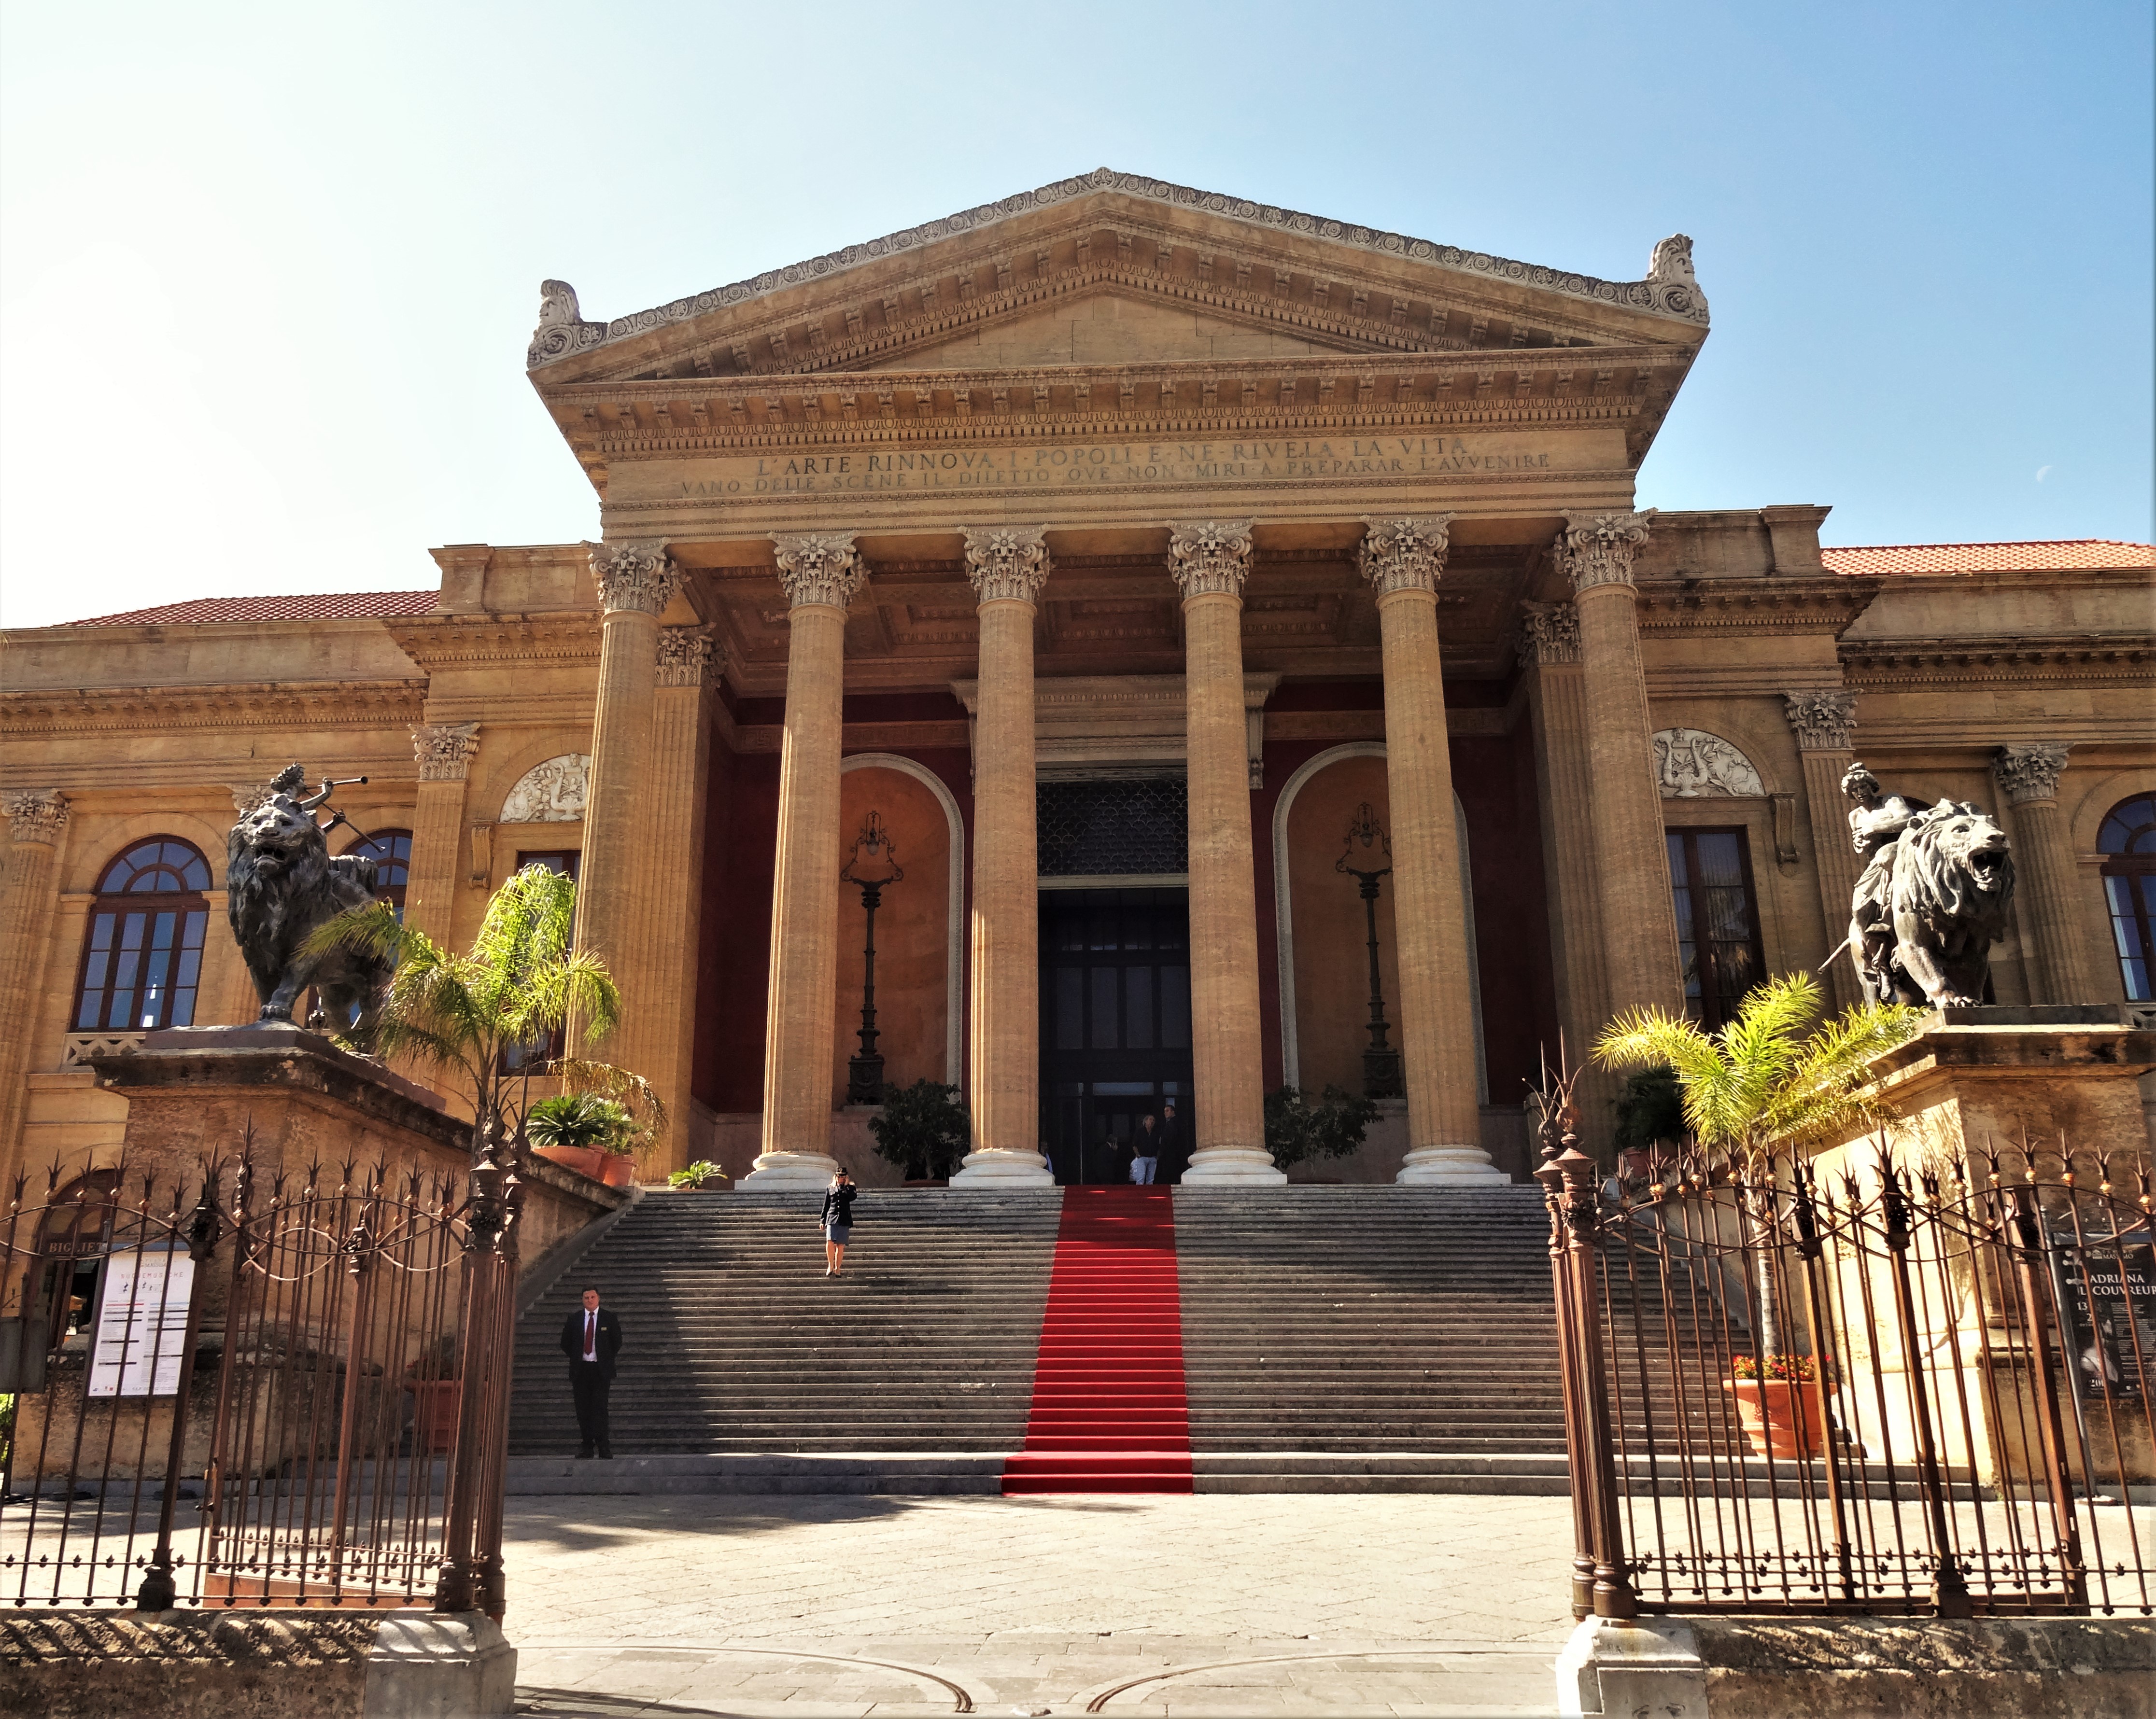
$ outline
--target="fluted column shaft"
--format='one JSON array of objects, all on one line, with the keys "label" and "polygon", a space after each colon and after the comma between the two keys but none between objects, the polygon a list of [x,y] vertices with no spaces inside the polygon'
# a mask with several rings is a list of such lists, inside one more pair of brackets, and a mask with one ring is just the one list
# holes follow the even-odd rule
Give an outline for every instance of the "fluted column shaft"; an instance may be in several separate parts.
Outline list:
[{"label": "fluted column shaft", "polygon": [[1682,1004],[1681,962],[1661,803],[1651,760],[1651,730],[1637,631],[1636,595],[1630,572],[1633,552],[1646,536],[1648,515],[1570,516],[1558,541],[1575,593],[1588,717],[1597,860],[1600,867],[1609,1006],[1613,1012],[1647,1005],[1676,1012]]},{"label": "fluted column shaft", "polygon": [[407,875],[404,922],[441,944],[450,945],[454,936],[454,892],[463,849],[466,783],[470,762],[480,744],[477,722],[424,724],[411,730],[418,770],[411,854]]},{"label": "fluted column shaft", "polygon": [[829,1153],[841,852],[839,801],[843,726],[844,634],[847,607],[866,572],[849,535],[778,537],[778,574],[790,600],[788,679],[781,765],[770,960],[762,1152],[742,1185],[821,1185],[837,1166]]},{"label": "fluted column shaft", "polygon": [[1171,531],[1171,567],[1182,593],[1185,635],[1189,896],[1195,1149],[1184,1182],[1284,1183],[1264,1145],[1262,1054],[1247,731],[1240,642],[1241,594],[1252,551],[1248,521],[1178,525]]},{"label": "fluted column shaft", "polygon": [[1358,562],[1378,592],[1384,695],[1388,798],[1390,807],[1400,1027],[1409,1149],[1397,1178],[1403,1183],[1503,1181],[1481,1145],[1466,916],[1444,697],[1435,590],[1447,552],[1450,515],[1418,518],[1371,520]]},{"label": "fluted column shaft", "polygon": [[966,557],[978,600],[979,642],[978,724],[971,932],[970,1055],[972,1151],[952,1180],[953,1188],[1054,1183],[1040,1151],[1038,916],[1034,630],[1038,591],[1051,569],[1043,529],[999,528],[968,531]]},{"label": "fluted column shaft", "polygon": [[2037,1002],[2050,1003],[2085,1003],[2098,998],[2088,963],[2077,892],[2078,875],[2067,831],[2056,804],[2056,793],[2069,752],[2067,746],[2035,743],[2005,746],[1994,756],[1993,773],[2011,808],[2012,841],[2017,875],[2017,916],[2035,952]]},{"label": "fluted column shaft", "polygon": [[54,937],[63,847],[69,817],[69,801],[57,790],[9,794],[0,806],[9,823],[12,844],[7,857],[5,895],[0,899],[0,1188],[20,1162],[21,1136],[27,1110],[27,1080],[32,1067],[45,972]]},{"label": "fluted column shaft", "polygon": [[[1818,885],[1829,950],[1846,946],[1854,892],[1861,868],[1847,823],[1848,803],[1840,784],[1855,762],[1852,748],[1856,694],[1848,691],[1824,690],[1784,693],[1785,711],[1799,744],[1808,816],[1817,865]],[[1826,974],[1835,1008],[1842,1010],[1866,1000],[1864,988],[1854,961],[1844,952],[1830,962]]]},{"label": "fluted column shaft", "polygon": [[1544,855],[1546,908],[1557,987],[1563,1060],[1578,1074],[1574,1095],[1583,1137],[1591,1150],[1603,1142],[1617,1082],[1589,1060],[1588,1049],[1608,1015],[1605,932],[1591,806],[1593,789],[1587,698],[1581,664],[1577,609],[1568,604],[1528,604],[1522,614],[1517,652],[1528,673],[1527,701],[1535,756],[1537,806]]}]

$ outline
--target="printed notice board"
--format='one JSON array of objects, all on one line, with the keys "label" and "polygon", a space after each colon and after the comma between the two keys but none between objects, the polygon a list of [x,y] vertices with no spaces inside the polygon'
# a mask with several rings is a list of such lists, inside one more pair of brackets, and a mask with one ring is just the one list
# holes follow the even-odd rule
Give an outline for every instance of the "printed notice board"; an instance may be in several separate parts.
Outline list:
[{"label": "printed notice board", "polygon": [[131,1397],[177,1393],[196,1262],[183,1250],[135,1250],[115,1252],[107,1260],[98,1326],[90,1363],[88,1393],[90,1398]]}]

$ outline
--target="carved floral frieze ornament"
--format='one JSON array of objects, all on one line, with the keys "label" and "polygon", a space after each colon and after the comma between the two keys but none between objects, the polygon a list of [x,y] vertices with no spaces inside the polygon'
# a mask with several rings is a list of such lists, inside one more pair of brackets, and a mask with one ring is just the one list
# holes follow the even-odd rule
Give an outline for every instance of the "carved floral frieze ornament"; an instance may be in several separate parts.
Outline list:
[{"label": "carved floral frieze ornament", "polygon": [[665,610],[685,581],[685,572],[673,561],[663,540],[612,543],[586,543],[603,612],[631,612],[658,616]]},{"label": "carved floral frieze ornament", "polygon": [[1578,610],[1573,603],[1522,603],[1515,649],[1522,663],[1538,665],[1578,663],[1581,659]]},{"label": "carved floral frieze ornament", "polygon": [[1577,595],[1604,585],[1632,584],[1631,565],[1638,548],[1646,541],[1653,510],[1600,514],[1566,513],[1566,525],[1557,539],[1559,561]]},{"label": "carved floral frieze ornament", "polygon": [[2059,779],[2066,766],[2070,749],[2066,744],[2035,743],[2007,744],[1995,752],[1992,767],[1994,777],[2012,804],[2056,798]]},{"label": "carved floral frieze ornament", "polygon": [[1856,694],[1847,690],[1814,690],[1784,692],[1785,715],[1802,751],[1848,751],[1853,745]]},{"label": "carved floral frieze ornament", "polygon": [[70,813],[68,797],[56,790],[14,792],[0,801],[0,811],[4,811],[15,844],[54,845],[69,823]]},{"label": "carved floral frieze ornament", "polygon": [[1207,594],[1240,595],[1249,572],[1252,547],[1250,520],[1172,523],[1169,546],[1170,572],[1184,600]]},{"label": "carved floral frieze ornament", "polygon": [[1764,797],[1766,791],[1763,780],[1746,755],[1732,743],[1709,732],[1688,728],[1672,728],[1658,731],[1651,737],[1659,793],[1663,798]]},{"label": "carved floral frieze ornament", "polygon": [[773,537],[779,580],[793,606],[824,605],[845,609],[868,576],[868,567],[857,549],[852,534],[774,534]]},{"label": "carved floral frieze ornament", "polygon": [[997,526],[965,530],[965,557],[968,576],[981,603],[998,600],[1036,601],[1040,589],[1052,571],[1052,558],[1045,541],[1045,526]]},{"label": "carved floral frieze ornament", "polygon": [[660,687],[697,688],[704,685],[714,654],[714,640],[709,634],[692,627],[673,627],[660,629],[655,653],[656,683]]},{"label": "carved floral frieze ornament", "polygon": [[1358,550],[1358,566],[1363,576],[1372,582],[1379,598],[1399,590],[1435,591],[1446,563],[1451,513],[1416,517],[1379,518],[1365,516],[1366,536]]},{"label": "carved floral frieze ornament", "polygon": [[421,782],[463,781],[466,778],[470,760],[478,749],[479,722],[451,724],[418,725],[410,729]]},{"label": "carved floral frieze ornament", "polygon": [[530,768],[511,789],[502,804],[499,822],[507,824],[579,821],[585,815],[591,760],[588,755],[566,754],[550,758]]}]

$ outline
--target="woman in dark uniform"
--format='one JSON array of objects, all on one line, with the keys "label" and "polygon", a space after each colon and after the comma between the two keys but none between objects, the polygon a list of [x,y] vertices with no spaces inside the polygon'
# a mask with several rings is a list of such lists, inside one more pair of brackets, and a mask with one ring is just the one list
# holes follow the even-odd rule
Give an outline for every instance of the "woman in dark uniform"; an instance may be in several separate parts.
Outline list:
[{"label": "woman in dark uniform", "polygon": [[852,1206],[858,1190],[850,1176],[842,1168],[835,1173],[824,1197],[819,1223],[824,1238],[827,1259],[827,1277],[842,1275],[843,1260],[850,1230]]}]

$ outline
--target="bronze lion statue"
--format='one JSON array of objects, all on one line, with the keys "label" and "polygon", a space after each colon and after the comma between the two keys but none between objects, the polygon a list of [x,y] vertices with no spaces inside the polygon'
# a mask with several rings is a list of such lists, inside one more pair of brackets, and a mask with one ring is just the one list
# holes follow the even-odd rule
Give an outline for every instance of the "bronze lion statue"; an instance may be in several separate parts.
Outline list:
[{"label": "bronze lion statue", "polygon": [[1948,798],[1915,815],[1896,842],[1887,898],[1895,943],[1881,977],[1882,1000],[1935,1007],[1982,1003],[1989,947],[2002,939],[2015,884],[2008,837],[1993,818],[1972,804]]},{"label": "bronze lion statue", "polygon": [[366,952],[339,949],[323,954],[306,954],[302,947],[317,928],[349,909],[367,904],[373,897],[376,867],[372,859],[351,854],[332,857],[312,813],[328,798],[329,788],[308,797],[302,767],[295,763],[275,777],[265,797],[241,815],[228,834],[227,879],[229,922],[259,997],[261,1020],[289,1021],[300,998],[311,984],[331,1025],[363,1049],[371,1045],[382,988],[389,975],[388,962]]}]

